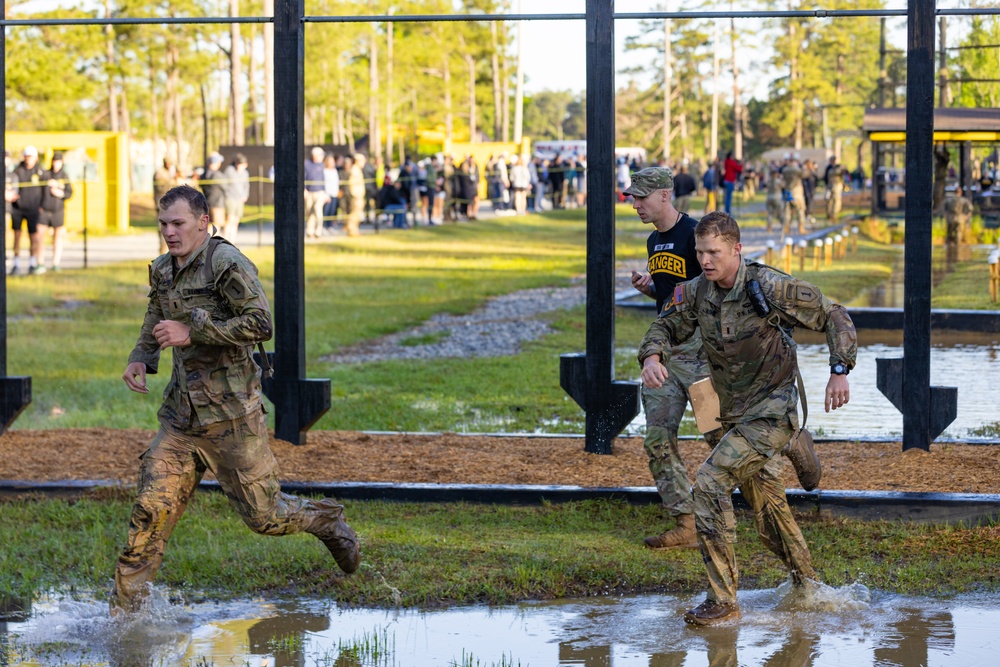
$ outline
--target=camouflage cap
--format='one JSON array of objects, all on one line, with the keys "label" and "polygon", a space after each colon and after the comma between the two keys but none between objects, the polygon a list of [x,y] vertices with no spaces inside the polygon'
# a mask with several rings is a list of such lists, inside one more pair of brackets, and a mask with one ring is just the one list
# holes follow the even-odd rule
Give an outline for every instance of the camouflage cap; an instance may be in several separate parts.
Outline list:
[{"label": "camouflage cap", "polygon": [[624,190],[624,194],[640,197],[644,197],[648,196],[657,190],[664,189],[673,190],[673,173],[671,169],[667,167],[648,167],[632,174],[631,179],[631,184],[628,188]]}]

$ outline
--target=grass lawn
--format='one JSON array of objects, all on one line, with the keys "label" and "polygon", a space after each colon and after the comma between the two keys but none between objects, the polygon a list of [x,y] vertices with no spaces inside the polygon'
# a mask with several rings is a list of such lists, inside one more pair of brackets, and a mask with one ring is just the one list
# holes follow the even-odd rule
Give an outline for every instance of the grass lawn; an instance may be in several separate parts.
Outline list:
[{"label": "grass lawn", "polygon": [[[329,597],[343,604],[425,606],[456,603],[508,603],[520,600],[643,592],[691,592],[705,588],[704,568],[697,550],[651,551],[642,546],[641,537],[664,529],[661,508],[614,501],[593,501],[531,506],[357,502],[347,504],[348,519],[362,537],[364,561],[357,574],[343,579],[325,548],[312,536],[301,534],[280,538],[257,536],[245,528],[221,493],[199,493],[172,536],[158,582],[190,599],[299,594]],[[996,548],[998,525],[969,528],[798,516],[822,581],[838,586],[857,581],[881,590],[912,594],[948,594],[973,591],[996,591],[1000,582],[1000,553]],[[124,542],[131,501],[114,495],[103,499],[0,502],[0,599],[27,599],[41,589],[89,591],[102,598],[109,590],[114,561]],[[763,547],[748,516],[740,516],[737,549],[741,589],[773,587],[786,577],[780,562]]]}]

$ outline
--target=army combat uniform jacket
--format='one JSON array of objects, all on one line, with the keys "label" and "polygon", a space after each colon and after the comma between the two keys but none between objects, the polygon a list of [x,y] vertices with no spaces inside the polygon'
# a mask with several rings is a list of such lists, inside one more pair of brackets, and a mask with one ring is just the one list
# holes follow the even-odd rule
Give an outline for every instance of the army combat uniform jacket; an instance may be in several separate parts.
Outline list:
[{"label": "army combat uniform jacket", "polygon": [[[720,399],[721,421],[728,424],[739,424],[762,418],[779,418],[789,415],[794,421],[798,393],[795,386],[796,368],[794,342],[786,332],[795,325],[826,333],[831,365],[840,362],[853,369],[856,359],[856,331],[846,309],[825,297],[815,286],[746,258],[739,270],[733,288],[727,291],[701,276],[676,287],[673,303],[651,326],[643,340],[638,353],[640,364],[647,357],[657,354],[666,362],[671,347],[690,338],[700,329],[714,384]],[[752,278],[758,281],[772,311],[766,320],[754,310],[745,284]]]},{"label": "army combat uniform jacket", "polygon": [[[173,367],[171,380],[165,390],[163,404],[158,414],[160,421],[176,428],[202,426],[250,414],[263,407],[259,368],[252,357],[253,345],[271,339],[272,323],[268,303],[254,264],[230,243],[209,239],[189,257],[186,266],[178,269],[172,255],[163,254],[151,263],[149,302],[139,338],[128,362],[143,362],[150,374],[156,374],[161,350],[151,331],[162,320],[174,320],[191,326],[189,347],[172,347]],[[212,261],[211,269],[206,268],[205,261],[210,253]],[[208,252],[210,243],[218,243],[213,254]]]}]

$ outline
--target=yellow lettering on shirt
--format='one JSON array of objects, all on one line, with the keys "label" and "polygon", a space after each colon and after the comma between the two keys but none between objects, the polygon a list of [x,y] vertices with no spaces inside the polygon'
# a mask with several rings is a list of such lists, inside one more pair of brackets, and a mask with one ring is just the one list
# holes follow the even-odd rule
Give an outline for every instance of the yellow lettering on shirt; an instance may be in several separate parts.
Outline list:
[{"label": "yellow lettering on shirt", "polygon": [[652,256],[649,260],[648,265],[650,274],[664,273],[682,278],[687,278],[686,263],[685,258],[669,253],[659,253]]}]

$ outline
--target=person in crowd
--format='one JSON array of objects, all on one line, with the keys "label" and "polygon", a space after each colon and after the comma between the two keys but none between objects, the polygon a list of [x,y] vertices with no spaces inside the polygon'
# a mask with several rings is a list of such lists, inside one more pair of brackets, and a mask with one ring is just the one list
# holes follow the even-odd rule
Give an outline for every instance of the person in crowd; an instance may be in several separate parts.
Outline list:
[{"label": "person in crowd", "polygon": [[[689,388],[693,383],[708,377],[709,370],[699,335],[694,335],[684,345],[670,350],[669,375],[657,388],[643,386],[642,398],[646,421],[645,449],[649,459],[649,468],[672,527],[660,534],[646,537],[643,542],[652,549],[697,548],[689,477],[678,447],[678,429],[690,397]],[[673,207],[672,192],[675,185],[672,171],[666,167],[649,167],[631,175],[631,184],[623,193],[632,197],[632,205],[642,222],[654,227],[647,240],[649,273],[632,272],[632,284],[638,291],[656,300],[658,313],[671,300],[677,285],[702,273],[696,257],[694,230],[698,221]],[[704,436],[710,446],[716,445],[722,432],[716,429]]]},{"label": "person in crowd", "polygon": [[723,165],[724,210],[727,214],[731,214],[732,202],[733,194],[736,188],[737,182],[740,179],[743,169],[742,163],[734,158],[731,150],[726,155]]},{"label": "person in crowd", "polygon": [[578,157],[576,161],[575,194],[577,207],[582,207],[586,205],[587,199],[587,173],[588,165],[586,155]]},{"label": "person in crowd", "polygon": [[531,175],[529,170],[518,154],[511,155],[511,165],[509,175],[511,188],[513,192],[513,200],[515,213],[518,215],[524,215],[527,211],[527,203],[528,195],[531,185]]},{"label": "person in crowd", "polygon": [[345,229],[348,236],[355,237],[360,235],[360,225],[367,204],[368,190],[364,170],[368,162],[365,156],[360,153],[355,153],[348,177],[348,187],[350,195],[350,207],[347,217]]},{"label": "person in crowd", "polygon": [[811,213],[811,206],[814,200],[818,182],[817,164],[810,159],[806,159],[802,166],[803,172],[802,180],[803,184],[803,192],[805,203],[805,214],[810,224],[814,224],[815,220]]},{"label": "person in crowd", "polygon": [[718,176],[716,161],[709,161],[708,166],[703,174],[702,185],[706,195],[705,214],[715,211],[717,207],[717,199],[716,199]]},{"label": "person in crowd", "polygon": [[432,199],[430,215],[430,223],[433,225],[439,225],[443,223],[446,197],[444,172],[443,167],[437,155],[431,157],[428,167],[428,186]]},{"label": "person in crowd", "polygon": [[790,233],[792,215],[796,216],[798,220],[798,234],[806,234],[806,206],[803,181],[804,173],[800,165],[797,154],[793,154],[786,160],[781,172],[783,183],[783,198],[785,202],[783,217],[783,224],[782,237],[787,237]]},{"label": "person in crowd", "polygon": [[18,188],[17,197],[12,203],[11,209],[13,237],[13,261],[10,275],[19,274],[19,258],[21,246],[22,226],[27,229],[29,240],[29,274],[43,274],[46,268],[41,264],[41,237],[39,222],[43,191],[46,186],[45,170],[39,162],[37,148],[29,144],[22,151],[22,162],[15,168],[14,173]]},{"label": "person in crowd", "polygon": [[[153,182],[154,204],[157,216],[159,212],[159,200],[166,192],[180,184],[181,184],[181,179],[173,160],[169,156],[165,156],[162,162],[162,166],[154,172]],[[167,245],[162,235],[158,235],[159,243],[159,254],[163,254],[167,252]]]},{"label": "person in crowd", "polygon": [[672,348],[700,333],[720,407],[723,438],[698,470],[692,492],[696,528],[700,551],[707,569],[709,588],[705,601],[684,613],[685,622],[707,626],[742,616],[737,598],[738,571],[735,558],[736,522],[731,495],[737,486],[750,506],[759,533],[766,547],[780,558],[789,571],[793,585],[801,588],[817,578],[806,543],[787,503],[782,476],[783,459],[778,455],[798,432],[795,343],[787,332],[794,326],[825,332],[830,351],[831,371],[825,394],[825,411],[846,406],[850,397],[847,375],[855,364],[857,352],[856,330],[845,308],[827,299],[815,286],[743,257],[739,226],[730,215],[717,211],[704,217],[695,228],[696,250],[703,274],[677,287],[671,301],[647,332],[638,352],[643,385],[658,389],[668,380]]},{"label": "person in crowd", "polygon": [[232,162],[223,171],[223,186],[225,206],[225,221],[221,234],[225,238],[231,243],[235,244],[239,224],[244,214],[244,208],[250,194],[250,183],[247,157],[241,153],[236,153],[233,157]]},{"label": "person in crowd", "polygon": [[64,169],[62,151],[54,151],[50,167],[45,176],[46,185],[42,190],[42,199],[40,216],[39,220],[40,250],[39,266],[43,266],[41,262],[45,237],[48,229],[52,231],[52,270],[56,272],[60,271],[64,240],[65,202],[73,196],[73,187]]},{"label": "person in crowd", "polygon": [[[365,157],[361,163],[361,169],[364,180],[365,189],[364,208],[364,219],[366,223],[370,225],[378,207],[377,199],[380,185],[377,178],[381,161],[381,157],[376,157],[375,162],[370,161]],[[357,158],[354,164],[358,164]]]},{"label": "person in crowd", "polygon": [[783,224],[785,201],[783,197],[783,181],[781,173],[777,167],[772,167],[769,171],[769,175],[766,187],[766,228],[768,232],[772,231],[774,221],[778,221],[779,225]]},{"label": "person in crowd", "polygon": [[224,181],[225,177],[221,169],[224,159],[222,155],[216,152],[208,154],[206,167],[198,178],[198,183],[208,203],[211,223],[218,234],[224,228],[226,216],[225,211],[225,198]]},{"label": "person in crowd", "polygon": [[335,227],[340,199],[340,175],[337,166],[337,159],[332,153],[324,157],[324,188],[327,198],[323,211],[324,230],[331,233]]},{"label": "person in crowd", "polygon": [[842,207],[843,194],[845,182],[845,170],[839,163],[836,156],[831,156],[829,163],[825,171],[824,178],[826,189],[826,211],[828,222],[835,225],[838,222]]},{"label": "person in crowd", "polygon": [[160,230],[167,240],[169,252],[156,258],[150,266],[150,296],[141,331],[122,377],[130,391],[148,395],[147,375],[158,373],[161,351],[172,348],[173,369],[158,415],[159,430],[141,459],[138,490],[130,521],[127,542],[116,564],[110,605],[114,614],[139,610],[162,563],[167,541],[205,472],[211,471],[245,524],[256,533],[277,536],[306,531],[321,540],[345,574],[357,571],[361,558],[357,535],[344,519],[343,507],[332,499],[312,500],[281,492],[276,461],[270,449],[260,382],[261,371],[252,355],[254,346],[271,339],[273,327],[268,303],[254,264],[226,240],[210,237],[208,203],[200,191],[185,185],[168,191],[161,200]]},{"label": "person in crowd", "polygon": [[564,197],[564,189],[567,167],[565,162],[561,156],[557,156],[549,169],[549,189],[551,190],[552,208],[556,210],[565,208]]},{"label": "person in crowd", "polygon": [[674,202],[673,206],[679,211],[686,212],[690,210],[691,197],[697,191],[697,185],[694,179],[689,172],[687,164],[682,163],[673,178],[673,192]]},{"label": "person in crowd", "polygon": [[305,230],[305,238],[317,238],[323,234],[323,208],[328,198],[325,188],[325,180],[324,167],[325,151],[321,146],[316,146],[311,149],[310,156],[304,163]]},{"label": "person in crowd", "polygon": [[386,175],[378,199],[380,209],[386,214],[392,216],[392,227],[398,229],[407,229],[409,226],[406,218],[408,201],[407,194],[402,186],[402,182],[393,182],[391,176]]},{"label": "person in crowd", "polygon": [[946,199],[943,205],[946,221],[946,259],[952,263],[961,258],[961,251],[964,245],[968,243],[969,222],[973,212],[973,204],[964,194],[960,185],[955,188],[954,195]]},{"label": "person in crowd", "polygon": [[5,151],[5,198],[6,222],[9,226],[12,218],[12,203],[18,199],[18,183],[17,178],[12,167],[12,162],[9,151]]}]

